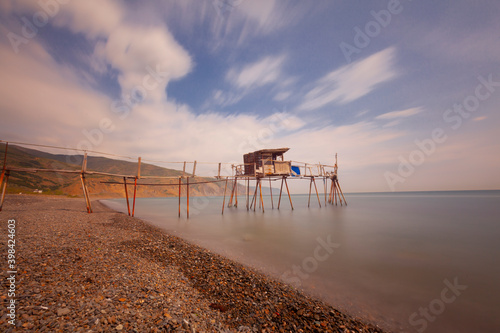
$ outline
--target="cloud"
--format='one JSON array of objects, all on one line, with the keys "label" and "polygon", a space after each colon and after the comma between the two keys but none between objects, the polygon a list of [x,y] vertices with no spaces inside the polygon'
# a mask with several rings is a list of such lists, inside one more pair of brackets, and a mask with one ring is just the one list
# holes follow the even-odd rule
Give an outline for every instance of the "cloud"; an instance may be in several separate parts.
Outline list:
[{"label": "cloud", "polygon": [[165,97],[164,91],[166,86],[171,79],[176,79],[184,76],[192,69],[192,61],[190,56],[177,42],[167,29],[162,27],[149,27],[123,26],[109,34],[107,42],[99,44],[96,48],[95,56],[99,58],[103,58],[114,68],[120,71],[119,82],[122,89],[122,93],[129,93],[138,86],[143,85],[145,77],[153,71],[159,75],[161,83],[159,87],[150,92],[148,95],[161,99]]},{"label": "cloud", "polygon": [[304,97],[304,101],[298,107],[298,111],[306,111],[318,109],[331,103],[346,104],[362,97],[371,92],[378,85],[388,81],[396,77],[397,73],[394,68],[394,60],[396,52],[395,48],[391,47],[372,55],[367,58],[351,63],[331,72],[314,83],[312,89],[310,89]]},{"label": "cloud", "polygon": [[287,98],[291,96],[292,92],[290,91],[285,91],[277,93],[273,99],[276,101],[283,101],[287,99]]},{"label": "cloud", "polygon": [[426,55],[430,59],[443,61],[448,65],[458,63],[462,65],[466,63],[474,64],[483,63],[497,63],[500,59],[500,48],[498,40],[498,32],[500,28],[498,17],[500,10],[500,4],[494,1],[481,3],[481,6],[475,6],[471,9],[469,1],[455,1],[452,10],[445,6],[446,11],[436,16],[440,21],[430,23],[426,20],[415,20],[410,18],[406,23],[408,32],[405,38],[407,46],[417,53]]},{"label": "cloud", "polygon": [[382,114],[375,117],[375,119],[379,119],[392,120],[392,119],[408,117],[415,115],[423,111],[423,109],[418,107],[414,108],[411,108],[399,111],[394,111]]},{"label": "cloud", "polygon": [[82,33],[89,38],[94,38],[107,35],[115,29],[123,19],[125,11],[117,1],[113,0],[105,0],[101,1],[97,4],[91,1],[60,1],[41,1],[19,0],[5,0],[1,8],[7,14],[13,13],[27,15],[31,18],[34,13],[38,13],[50,19],[51,24],[60,27],[68,27],[74,33]]},{"label": "cloud", "polygon": [[54,25],[61,27],[69,27],[73,33],[83,33],[89,38],[106,37],[118,27],[122,22],[125,15],[125,9],[121,6],[119,2],[112,0],[101,1],[97,4],[90,1],[71,1],[66,4],[60,5],[61,11],[54,18]]},{"label": "cloud", "polygon": [[252,89],[276,82],[281,78],[282,74],[281,68],[285,60],[285,56],[267,56],[253,63],[247,65],[239,69],[234,68],[229,71],[226,78],[235,85],[240,88],[247,89]]},{"label": "cloud", "polygon": [[107,97],[97,92],[89,90],[81,85],[81,79],[72,69],[56,63],[40,45],[33,39],[19,54],[15,54],[9,46],[0,44],[0,62],[9,65],[4,67],[0,74],[0,109],[2,113],[2,120],[0,130],[6,136],[16,138],[20,137],[24,142],[27,137],[30,141],[50,143],[59,142],[68,142],[70,138],[82,133],[78,129],[85,128],[90,129],[99,125],[99,121],[109,112],[110,101]]},{"label": "cloud", "polygon": [[[282,55],[278,56],[266,56],[252,63],[241,66],[235,66],[227,71],[226,80],[233,86],[227,92],[219,89],[215,90],[210,100],[205,104],[210,105],[215,105],[224,107],[238,103],[242,99],[249,93],[258,88],[269,85],[289,86],[294,80],[286,78],[282,71],[282,67],[286,60],[286,56]],[[289,96],[283,93],[275,96],[283,99]]]}]

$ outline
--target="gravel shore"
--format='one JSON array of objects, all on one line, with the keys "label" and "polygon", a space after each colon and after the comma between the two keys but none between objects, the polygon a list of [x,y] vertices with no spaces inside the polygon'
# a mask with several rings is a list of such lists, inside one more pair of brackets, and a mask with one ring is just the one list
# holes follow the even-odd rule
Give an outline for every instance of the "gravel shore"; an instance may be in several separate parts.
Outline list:
[{"label": "gravel shore", "polygon": [[[112,211],[98,202],[93,202],[94,214],[86,214],[84,199],[19,195],[8,195],[2,212],[0,212],[2,253],[7,254],[9,236],[6,222],[15,218],[15,297],[9,297],[10,276],[6,254],[2,266],[2,314],[0,321],[1,332],[180,332],[383,332],[380,328],[361,322],[338,311],[324,303],[304,295],[292,288],[240,264],[166,233],[138,219]],[[15,299],[15,325],[9,324],[8,309],[11,299]]]}]

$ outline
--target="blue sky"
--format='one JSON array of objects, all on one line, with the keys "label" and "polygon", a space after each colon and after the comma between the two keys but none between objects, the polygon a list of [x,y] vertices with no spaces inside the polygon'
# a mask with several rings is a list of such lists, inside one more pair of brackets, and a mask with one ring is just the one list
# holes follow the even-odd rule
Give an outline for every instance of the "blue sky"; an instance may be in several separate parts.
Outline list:
[{"label": "blue sky", "polygon": [[[110,152],[149,160],[241,163],[243,153],[263,148],[290,147],[285,159],[315,163],[333,164],[335,152],[339,154],[339,172],[346,191],[384,191],[486,189],[500,189],[499,127],[500,75],[500,4],[496,1],[291,1],[211,0],[155,1],[93,1],[41,0],[37,1],[2,1],[0,5],[0,113],[0,139]],[[206,175],[216,175],[214,165],[200,163],[199,171]]]}]

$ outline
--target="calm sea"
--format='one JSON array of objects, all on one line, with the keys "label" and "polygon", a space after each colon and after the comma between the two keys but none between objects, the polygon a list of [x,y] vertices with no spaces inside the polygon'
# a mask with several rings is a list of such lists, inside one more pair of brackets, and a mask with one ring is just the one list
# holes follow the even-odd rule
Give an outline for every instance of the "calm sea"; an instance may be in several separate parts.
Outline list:
[{"label": "calm sea", "polygon": [[[137,199],[135,215],[171,233],[280,279],[324,300],[339,309],[395,332],[500,332],[500,326],[500,191],[459,191],[454,192],[371,193],[346,195],[348,206],[325,205],[323,196],[320,209],[316,198],[311,198],[311,207],[307,209],[307,195],[292,195],[295,210],[291,211],[288,198],[284,197],[278,211],[276,195],[272,209],[270,196],[264,198],[265,211],[247,211],[245,197],[239,197],[239,207],[226,208],[221,216],[222,197],[190,198],[190,220],[185,219],[186,199],[182,200],[182,217],[178,219],[178,198]],[[104,201],[109,207],[126,213],[125,199]]]}]

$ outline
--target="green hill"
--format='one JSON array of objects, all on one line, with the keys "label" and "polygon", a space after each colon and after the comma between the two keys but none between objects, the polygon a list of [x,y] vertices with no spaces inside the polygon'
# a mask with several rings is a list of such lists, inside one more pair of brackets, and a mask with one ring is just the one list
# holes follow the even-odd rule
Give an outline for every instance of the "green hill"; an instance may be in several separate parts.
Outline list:
[{"label": "green hill", "polygon": [[[75,196],[83,196],[79,174],[70,174],[59,172],[20,172],[12,171],[8,183],[8,193],[39,193]],[[81,170],[83,155],[71,155],[53,154],[33,149],[12,145],[8,145],[7,169],[30,168],[60,170]],[[87,163],[87,171],[91,171],[125,175],[135,175],[137,171],[137,162],[123,161],[104,157],[88,156]],[[86,175],[87,181],[91,197],[125,197],[124,185],[104,184],[103,181],[123,181],[123,178],[101,175]],[[178,196],[178,186],[139,186],[137,194],[140,197]],[[165,168],[141,162],[141,176],[177,177],[182,175],[182,171]],[[224,190],[224,182],[217,182],[190,186],[190,195],[196,196],[203,195],[222,195]],[[147,183],[163,184],[167,183],[178,184],[178,180],[156,179],[139,179],[138,184]],[[5,144],[0,144],[0,155],[2,162],[5,150]],[[197,178],[193,181],[213,181],[215,178]],[[132,192],[132,187],[129,187],[129,196]]]}]

